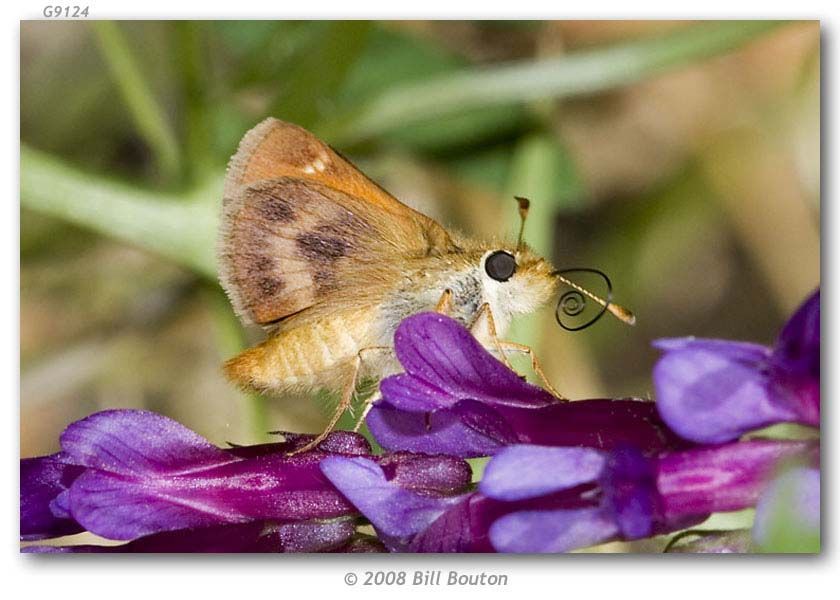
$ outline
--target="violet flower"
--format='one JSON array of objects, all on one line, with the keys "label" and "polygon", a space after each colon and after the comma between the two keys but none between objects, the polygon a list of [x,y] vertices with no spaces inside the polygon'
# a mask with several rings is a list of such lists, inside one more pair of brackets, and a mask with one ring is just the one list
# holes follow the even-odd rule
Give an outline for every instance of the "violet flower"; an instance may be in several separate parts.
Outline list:
[{"label": "violet flower", "polygon": [[356,535],[356,519],[350,517],[321,522],[317,521],[302,521],[281,523],[266,521],[261,521],[164,532],[142,537],[124,544],[110,546],[98,545],[75,545],[57,546],[41,545],[24,547],[21,552],[30,553],[303,553],[326,552],[380,552],[385,550],[381,543],[371,544],[368,537]]},{"label": "violet flower", "polygon": [[470,457],[487,456],[510,444],[527,443],[550,445],[588,446],[604,449],[626,444],[649,450],[686,445],[660,421],[653,403],[636,400],[611,400],[601,399],[561,402],[542,389],[528,383],[493,356],[457,321],[436,313],[423,313],[406,318],[395,333],[395,351],[406,372],[384,379],[380,386],[383,398],[373,407],[366,424],[378,442],[387,449]]},{"label": "violet flower", "polygon": [[653,372],[656,399],[661,417],[675,432],[689,440],[704,443],[721,443],[736,439],[747,432],[777,423],[789,422],[818,427],[820,418],[820,297],[818,289],[794,314],[783,328],[773,348],[750,343],[708,339],[680,338],[658,340],[654,346],[664,351]]},{"label": "violet flower", "polygon": [[631,540],[682,529],[703,521],[711,512],[736,510],[754,505],[779,462],[795,457],[810,456],[814,449],[808,442],[754,442],[665,453],[658,457],[648,457],[629,447],[607,452],[584,448],[514,445],[501,450],[489,462],[477,491],[458,495],[428,495],[405,489],[387,480],[381,468],[368,457],[327,457],[320,466],[331,482],[367,517],[388,549],[397,552],[561,552],[617,539]]},{"label": "violet flower", "polygon": [[[497,518],[519,507],[527,507],[527,503],[507,503],[488,498],[476,491],[455,495],[431,495],[401,487],[386,479],[380,466],[368,457],[331,457],[324,460],[321,467],[326,475],[374,526],[378,537],[391,552],[461,553],[494,552],[488,533],[491,525]],[[576,497],[570,497],[569,502],[576,503]],[[558,505],[566,505],[558,500]]]},{"label": "violet flower", "polygon": [[[291,456],[287,453],[307,443],[312,437],[289,434],[283,443],[221,449],[171,419],[146,411],[116,410],[100,412],[70,425],[60,437],[62,451],[52,456],[21,460],[21,538],[31,541],[84,530],[115,540],[135,540],[169,531],[189,530],[195,532],[237,524],[268,522],[252,542],[258,546],[267,542],[274,547],[309,547],[309,541],[332,531],[345,531],[346,518],[357,515],[356,509],[323,475],[318,464],[327,456],[370,456],[370,448],[364,437],[348,432],[334,432],[313,451]],[[374,457],[395,485],[428,493],[450,493],[470,483],[469,465],[455,458],[421,456],[402,453]],[[309,536],[296,540],[292,534],[304,532],[305,525],[286,525],[291,522],[313,524]],[[167,544],[166,538],[158,537],[135,545]],[[235,538],[240,530],[230,529]]]},{"label": "violet flower", "polygon": [[[807,442],[754,441],[723,446],[662,453],[659,457],[647,457],[634,449],[626,448],[606,452],[582,448],[561,448],[530,446],[511,446],[498,453],[489,463],[479,489],[486,497],[509,502],[536,500],[537,508],[513,511],[495,521],[489,531],[491,543],[500,552],[561,552],[618,539],[632,540],[678,530],[702,521],[712,512],[739,510],[754,505],[778,465],[784,461],[811,455],[815,447]],[[579,490],[581,504],[572,508],[550,508],[553,494]]]}]

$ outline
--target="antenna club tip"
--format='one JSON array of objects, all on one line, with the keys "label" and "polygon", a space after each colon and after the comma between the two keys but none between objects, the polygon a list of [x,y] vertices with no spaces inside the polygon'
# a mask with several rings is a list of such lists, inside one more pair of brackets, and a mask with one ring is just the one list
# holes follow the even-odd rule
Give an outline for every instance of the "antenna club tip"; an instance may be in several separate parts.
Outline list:
[{"label": "antenna club tip", "polygon": [[625,323],[632,326],[636,324],[636,318],[634,314],[628,309],[622,306],[615,304],[610,304],[609,309],[612,314]]}]

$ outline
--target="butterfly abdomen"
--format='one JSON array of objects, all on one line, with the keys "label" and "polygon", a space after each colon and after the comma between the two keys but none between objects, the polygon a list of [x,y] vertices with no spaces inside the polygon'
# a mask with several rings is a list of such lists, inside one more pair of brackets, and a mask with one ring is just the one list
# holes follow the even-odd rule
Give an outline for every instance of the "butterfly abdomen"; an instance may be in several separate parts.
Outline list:
[{"label": "butterfly abdomen", "polygon": [[277,332],[260,344],[227,361],[223,368],[228,378],[243,387],[278,392],[301,388],[331,387],[330,382],[343,372],[351,369],[356,356],[367,340],[363,321],[346,319],[339,314],[304,327],[297,327]]}]

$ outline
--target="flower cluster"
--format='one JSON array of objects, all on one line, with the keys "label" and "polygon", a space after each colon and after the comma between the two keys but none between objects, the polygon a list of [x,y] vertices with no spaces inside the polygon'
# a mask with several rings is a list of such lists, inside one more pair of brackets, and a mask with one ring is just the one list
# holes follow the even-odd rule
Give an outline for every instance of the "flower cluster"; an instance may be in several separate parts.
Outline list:
[{"label": "flower cluster", "polygon": [[[595,399],[563,402],[524,380],[487,351],[456,321],[435,313],[418,314],[403,321],[395,334],[395,351],[405,371],[381,381],[382,398],[368,415],[367,426],[385,452],[376,455],[362,436],[336,431],[312,451],[289,455],[313,438],[289,433],[281,443],[221,449],[170,419],[143,411],[106,411],[70,425],[62,435],[60,453],[21,461],[21,539],[40,540],[85,531],[128,543],[118,546],[28,546],[29,550],[90,552],[229,551],[252,552],[562,552],[614,540],[632,540],[684,530],[703,521],[712,513],[758,506],[751,544],[772,545],[782,509],[803,532],[819,530],[819,441],[816,435],[799,439],[762,438],[751,432],[778,423],[796,423],[814,428],[819,426],[819,291],[789,319],[773,348],[730,341],[688,339],[660,340],[655,345],[664,352],[653,372],[656,403],[635,399]],[[745,550],[743,534],[734,531],[731,536],[705,541],[705,551]],[[467,458],[489,457],[482,478],[474,484]],[[359,528],[370,524],[377,536],[360,533]]]},{"label": "flower cluster", "polygon": [[[451,495],[470,483],[470,468],[462,459],[398,453],[372,456],[370,445],[362,436],[347,432],[334,432],[313,451],[289,455],[313,438],[287,433],[284,442],[222,449],[170,419],[150,412],[135,410],[113,410],[98,413],[70,425],[61,436],[61,452],[51,456],[21,460],[21,540],[37,540],[86,531],[114,540],[132,540],[128,545],[100,548],[109,551],[231,552],[236,551],[314,552],[319,551],[366,551],[379,549],[382,545],[355,534],[360,513],[323,475],[320,464],[328,457],[371,457],[393,485],[432,496]],[[74,551],[93,551],[95,547],[64,547]],[[28,550],[50,550],[37,545]]]}]

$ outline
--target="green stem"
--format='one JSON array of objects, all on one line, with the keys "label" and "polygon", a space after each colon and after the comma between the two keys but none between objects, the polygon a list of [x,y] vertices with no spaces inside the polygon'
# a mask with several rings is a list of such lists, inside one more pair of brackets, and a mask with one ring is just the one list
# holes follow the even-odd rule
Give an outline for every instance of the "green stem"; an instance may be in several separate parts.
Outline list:
[{"label": "green stem", "polygon": [[547,98],[556,98],[598,92],[635,82],[683,65],[730,51],[777,27],[782,23],[771,21],[723,21],[703,23],[654,37],[537,61],[526,61],[481,69],[471,69],[393,88],[357,111],[341,116],[320,130],[335,144],[356,143],[407,124],[431,119],[484,106],[516,104]]},{"label": "green stem", "polygon": [[218,219],[218,207],[221,196],[221,181],[207,181],[193,193],[177,195],[146,191],[77,170],[42,152],[30,148],[21,144],[20,190],[22,206],[96,231],[154,252],[215,281],[216,277],[214,240]]},{"label": "green stem", "polygon": [[139,134],[149,146],[155,156],[162,174],[167,179],[171,180],[180,173],[180,156],[176,137],[166,117],[163,109],[156,100],[148,82],[143,75],[135,57],[118,25],[111,21],[95,21],[93,25],[102,55],[135,123]]},{"label": "green stem", "polygon": [[[218,287],[215,286],[207,291],[208,302],[211,308],[216,331],[217,343],[222,354],[226,358],[241,352],[246,346],[246,341],[242,327],[231,309],[228,299]],[[256,442],[268,441],[269,437],[268,433],[270,429],[268,404],[265,398],[259,394],[251,392],[240,393],[248,405],[248,418],[249,426]]]}]

